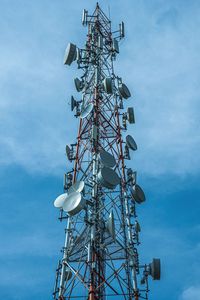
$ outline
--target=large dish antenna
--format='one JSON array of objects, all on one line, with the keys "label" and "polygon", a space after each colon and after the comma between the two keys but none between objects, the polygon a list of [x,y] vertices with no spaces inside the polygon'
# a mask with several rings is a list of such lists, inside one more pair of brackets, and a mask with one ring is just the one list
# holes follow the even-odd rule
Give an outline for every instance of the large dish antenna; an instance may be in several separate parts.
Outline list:
[{"label": "large dish antenna", "polygon": [[67,193],[64,193],[60,195],[55,199],[54,204],[54,206],[57,208],[62,208],[66,199],[68,195]]},{"label": "large dish antenna", "polygon": [[92,111],[93,109],[93,105],[94,104],[90,103],[84,108],[83,109],[80,114],[80,118],[82,118],[82,119],[87,117]]},{"label": "large dish antenna", "polygon": [[84,181],[79,181],[75,182],[70,188],[69,187],[68,194],[74,193],[72,192],[77,192],[81,193],[83,191],[85,183],[84,185]]},{"label": "large dish antenna", "polygon": [[109,189],[113,189],[120,183],[120,179],[116,172],[110,168],[108,167],[103,167],[98,174],[98,179],[102,186],[107,188]]},{"label": "large dish antenna", "polygon": [[68,213],[68,214],[72,216],[77,214],[78,213],[84,208],[85,204],[85,200],[84,200],[79,192],[72,192],[67,196],[65,201],[63,205],[63,210]]},{"label": "large dish antenna", "polygon": [[71,65],[71,63],[75,60],[76,60],[77,53],[77,49],[76,45],[75,45],[71,43],[69,43],[65,51],[64,58],[63,64],[64,63],[66,65]]},{"label": "large dish antenna", "polygon": [[131,135],[127,135],[126,138],[126,143],[128,147],[129,148],[134,151],[138,150],[137,149],[137,145],[135,141]]},{"label": "large dish antenna", "polygon": [[99,157],[101,164],[104,166],[112,168],[116,165],[116,161],[113,155],[112,155],[108,152],[102,149],[101,151],[100,149]]}]

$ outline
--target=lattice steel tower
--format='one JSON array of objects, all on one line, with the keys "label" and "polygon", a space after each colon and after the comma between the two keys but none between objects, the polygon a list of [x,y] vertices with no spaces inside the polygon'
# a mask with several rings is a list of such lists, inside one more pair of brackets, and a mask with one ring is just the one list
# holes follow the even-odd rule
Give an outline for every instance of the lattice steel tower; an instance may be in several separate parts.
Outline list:
[{"label": "lattice steel tower", "polygon": [[119,42],[124,36],[124,23],[119,24],[119,30],[112,32],[111,27],[111,22],[97,4],[93,14],[89,15],[87,11],[83,10],[82,24],[88,28],[87,37],[84,49],[78,49],[75,44],[69,43],[65,53],[64,64],[69,66],[75,60],[83,76],[74,80],[77,91],[82,93],[80,99],[76,100],[71,96],[71,110],[75,112],[75,117],[79,119],[78,135],[75,142],[66,148],[66,154],[69,161],[74,163],[72,168],[64,176],[64,193],[55,200],[54,205],[60,209],[60,219],[66,222],[65,232],[66,236],[63,251],[63,258],[59,262],[56,274],[55,286],[53,295],[54,299],[85,299],[92,300],[99,299],[103,300],[110,299],[148,299],[148,276],[151,275],[155,279],[160,279],[160,259],[154,259],[150,264],[140,265],[138,251],[140,226],[137,220],[136,206],[145,201],[145,196],[142,190],[136,182],[136,172],[126,166],[126,162],[130,159],[130,152],[137,150],[137,145],[131,135],[122,136],[127,129],[127,123],[135,123],[133,107],[129,107],[126,112],[123,112],[123,102],[131,96],[129,89],[115,73],[113,64],[119,51]]}]

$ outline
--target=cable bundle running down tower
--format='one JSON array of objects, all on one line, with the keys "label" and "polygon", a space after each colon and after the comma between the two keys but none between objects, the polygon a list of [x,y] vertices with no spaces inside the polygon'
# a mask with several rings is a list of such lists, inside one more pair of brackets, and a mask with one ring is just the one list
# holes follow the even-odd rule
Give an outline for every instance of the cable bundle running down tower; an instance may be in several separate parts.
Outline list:
[{"label": "cable bundle running down tower", "polygon": [[126,161],[130,159],[130,152],[137,150],[137,146],[132,136],[127,134],[124,139],[121,134],[127,130],[127,123],[135,123],[133,107],[128,107],[127,112],[123,112],[123,102],[131,96],[129,89],[115,73],[113,63],[119,51],[119,42],[124,36],[124,23],[119,24],[119,30],[111,32],[111,22],[97,4],[93,14],[89,15],[87,11],[83,10],[82,23],[88,30],[85,48],[79,49],[76,45],[69,43],[65,53],[64,64],[69,66],[75,60],[83,76],[74,79],[76,90],[83,95],[76,101],[72,95],[71,102],[71,110],[75,112],[75,117],[79,119],[79,127],[76,142],[66,147],[66,154],[69,161],[74,163],[73,167],[64,176],[64,193],[54,201],[54,206],[60,209],[60,220],[66,221],[65,242],[63,249],[63,258],[58,264],[53,298],[57,300],[72,299],[104,300],[109,298],[114,299],[148,299],[148,278],[150,274],[156,280],[160,279],[160,259],[155,259],[149,264],[141,265],[139,260],[138,251],[140,226],[136,214],[136,206],[145,201],[145,196],[143,191],[137,183],[136,178],[136,172],[126,166]]}]

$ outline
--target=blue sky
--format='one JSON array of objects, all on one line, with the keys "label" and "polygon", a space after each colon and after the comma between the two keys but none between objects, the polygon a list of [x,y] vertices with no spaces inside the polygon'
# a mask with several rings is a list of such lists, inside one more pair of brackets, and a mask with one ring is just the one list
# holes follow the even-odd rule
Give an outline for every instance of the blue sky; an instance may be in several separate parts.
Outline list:
[{"label": "blue sky", "polygon": [[[0,0],[0,123],[0,191],[1,195],[0,214],[0,235],[1,239],[0,256],[0,289],[2,298],[13,300],[35,299],[40,300],[51,299],[56,265],[64,239],[63,225],[57,221],[57,213],[52,204],[56,196],[62,192],[62,180],[64,171],[70,168],[64,154],[66,144],[74,141],[78,122],[73,118],[68,104],[71,94],[76,95],[72,79],[80,72],[73,66],[67,69],[62,64],[65,47],[70,40],[81,47],[84,42],[86,31],[81,25],[81,16],[83,7],[93,12],[95,1],[51,1]],[[115,69],[129,87],[133,95],[127,102],[127,106],[134,106],[136,117],[136,124],[129,127],[129,131],[137,141],[138,150],[129,164],[138,171],[138,182],[146,192],[147,202],[137,210],[142,228],[140,252],[142,262],[150,262],[153,257],[160,257],[162,261],[162,281],[150,283],[151,292],[149,296],[149,300],[200,300],[200,264],[199,180],[200,158],[199,154],[200,144],[199,124],[200,94],[199,86],[200,76],[200,2],[180,0],[119,1],[98,1],[107,14],[109,5],[114,29],[122,19],[125,23],[126,37],[120,46],[120,52]]]}]

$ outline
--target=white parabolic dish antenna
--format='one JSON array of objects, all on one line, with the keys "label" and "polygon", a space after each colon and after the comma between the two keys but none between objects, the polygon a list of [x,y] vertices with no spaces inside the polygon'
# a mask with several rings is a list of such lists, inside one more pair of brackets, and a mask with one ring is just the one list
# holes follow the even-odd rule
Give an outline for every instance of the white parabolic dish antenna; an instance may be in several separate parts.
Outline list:
[{"label": "white parabolic dish antenna", "polygon": [[113,155],[112,155],[108,152],[104,150],[101,150],[99,156],[100,160],[102,164],[103,165],[107,167],[113,168],[116,164],[116,161]]},{"label": "white parabolic dish antenna", "polygon": [[93,104],[92,103],[88,104],[84,109],[83,107],[83,110],[81,111],[80,118],[85,118],[90,114],[93,109]]},{"label": "white parabolic dish antenna", "polygon": [[71,64],[76,58],[77,51],[76,50],[76,45],[75,45],[71,43],[69,43],[65,51],[64,58],[64,59],[63,63],[67,65],[71,65]]},{"label": "white parabolic dish antenna", "polygon": [[135,141],[131,135],[127,135],[126,138],[126,143],[129,148],[135,151],[136,149],[137,151],[137,145]]},{"label": "white parabolic dish antenna", "polygon": [[69,187],[68,194],[74,193],[72,192],[77,192],[81,193],[83,191],[84,187],[84,181],[79,181],[75,182],[70,188]]},{"label": "white parabolic dish antenna", "polygon": [[65,201],[68,195],[69,194],[65,193],[63,194],[62,194],[56,198],[56,200],[54,202],[54,206],[57,208],[62,208]]},{"label": "white parabolic dish antenna", "polygon": [[110,168],[106,167],[103,167],[98,174],[98,179],[102,186],[103,186],[109,189],[113,189],[120,183],[120,179],[116,172]]},{"label": "white parabolic dish antenna", "polygon": [[85,204],[85,200],[84,200],[79,192],[73,192],[67,196],[63,206],[63,210],[68,213],[68,214],[72,216],[77,214],[78,213],[84,208]]}]

